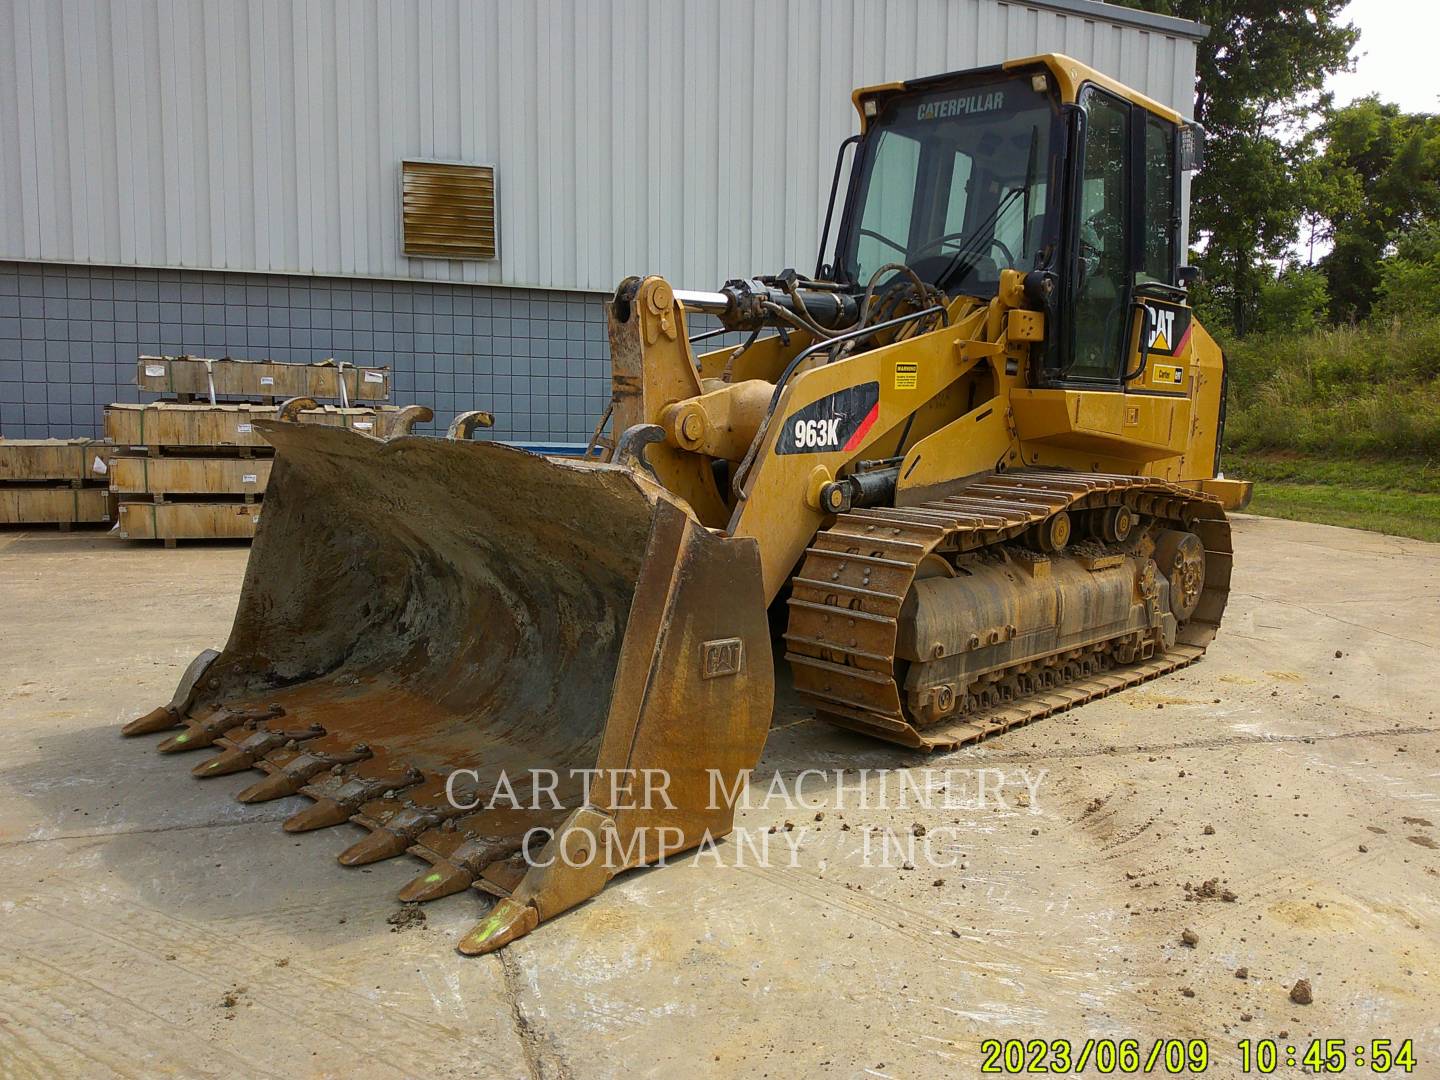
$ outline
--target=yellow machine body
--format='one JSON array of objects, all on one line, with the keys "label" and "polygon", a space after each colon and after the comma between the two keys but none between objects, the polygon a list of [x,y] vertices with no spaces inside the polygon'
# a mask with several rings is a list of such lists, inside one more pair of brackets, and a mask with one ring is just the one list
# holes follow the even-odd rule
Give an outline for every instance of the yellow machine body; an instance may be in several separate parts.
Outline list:
[{"label": "yellow machine body", "polygon": [[[460,948],[487,953],[598,892],[616,873],[722,837],[731,830],[736,782],[759,760],[773,703],[775,662],[789,663],[797,692],[826,720],[922,751],[956,747],[1195,661],[1216,632],[1228,592],[1231,556],[1224,507],[1242,505],[1249,486],[1217,475],[1225,395],[1223,354],[1191,313],[1181,278],[1178,194],[1188,128],[1168,109],[1065,57],[1052,55],[855,92],[861,124],[832,264],[691,294],[656,276],[627,278],[607,303],[613,398],[584,457],[560,461],[470,438],[491,416],[465,413],[444,439],[370,436],[285,422],[263,425],[278,454],[229,643],[193,661],[171,702],[129,724],[127,734],[168,733],[160,750],[219,749],[192,771],[201,779],[253,768],[264,774],[240,799],[310,798],[285,826],[297,832],[349,823],[366,830],[339,854],[347,866],[410,853],[429,865],[400,898],[424,901],[472,887],[499,899]],[[742,337],[704,353],[691,344],[697,313]]]}]

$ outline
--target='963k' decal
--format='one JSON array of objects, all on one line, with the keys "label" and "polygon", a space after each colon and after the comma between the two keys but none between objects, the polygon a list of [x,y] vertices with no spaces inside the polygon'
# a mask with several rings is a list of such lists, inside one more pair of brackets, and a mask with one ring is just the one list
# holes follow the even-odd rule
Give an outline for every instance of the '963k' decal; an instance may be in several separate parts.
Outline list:
[{"label": "'963k' decal", "polygon": [[778,454],[817,453],[856,449],[860,446],[878,417],[879,382],[870,382],[845,389],[813,402],[786,418],[777,447]]}]

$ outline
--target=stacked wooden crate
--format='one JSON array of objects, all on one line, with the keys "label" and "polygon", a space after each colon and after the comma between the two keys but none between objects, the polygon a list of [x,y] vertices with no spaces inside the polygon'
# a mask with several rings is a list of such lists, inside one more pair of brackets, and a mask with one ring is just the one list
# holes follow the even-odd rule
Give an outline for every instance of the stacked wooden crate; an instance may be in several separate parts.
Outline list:
[{"label": "stacked wooden crate", "polygon": [[258,522],[274,453],[253,422],[279,417],[279,401],[293,397],[334,398],[341,403],[298,411],[297,421],[344,427],[385,438],[402,422],[403,411],[377,404],[389,394],[389,369],[356,367],[328,361],[317,364],[295,364],[266,361],[141,356],[137,364],[137,385],[167,397],[151,404],[114,404],[106,407],[106,434],[116,446],[110,464],[110,490],[118,496],[119,533],[125,539],[158,539],[172,547],[179,539],[252,538]]},{"label": "stacked wooden crate", "polygon": [[106,484],[108,444],[89,439],[57,440],[0,439],[0,524],[54,524],[67,531],[75,523],[101,523],[111,521],[111,500]]},{"label": "stacked wooden crate", "polygon": [[213,403],[223,401],[273,404],[288,398],[302,396],[334,401],[347,408],[355,402],[388,400],[390,392],[389,368],[361,367],[329,359],[315,363],[306,364],[261,360],[251,361],[234,358],[212,359],[187,356],[142,356],[138,358],[136,384],[143,390],[164,395],[163,400],[184,403],[198,401]]}]

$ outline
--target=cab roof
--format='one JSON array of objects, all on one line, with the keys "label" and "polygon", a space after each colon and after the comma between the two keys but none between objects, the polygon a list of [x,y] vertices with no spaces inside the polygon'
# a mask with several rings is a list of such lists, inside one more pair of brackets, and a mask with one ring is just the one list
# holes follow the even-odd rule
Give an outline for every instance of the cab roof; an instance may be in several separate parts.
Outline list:
[{"label": "cab roof", "polygon": [[872,98],[883,98],[897,92],[921,91],[944,86],[948,82],[985,73],[1001,73],[1044,67],[1059,85],[1061,102],[1076,103],[1081,89],[1087,83],[1096,85],[1125,99],[1168,121],[1179,124],[1187,122],[1184,117],[1169,107],[1071,57],[1055,52],[1008,60],[998,65],[858,88],[852,94],[852,101],[860,116],[861,130],[865,131],[868,122],[864,110],[864,100]]}]

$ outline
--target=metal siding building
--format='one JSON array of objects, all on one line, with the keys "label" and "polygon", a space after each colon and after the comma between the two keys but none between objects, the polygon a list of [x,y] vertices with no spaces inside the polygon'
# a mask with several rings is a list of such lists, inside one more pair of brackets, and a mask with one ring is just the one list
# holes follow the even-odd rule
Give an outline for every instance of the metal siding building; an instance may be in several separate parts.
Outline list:
[{"label": "metal siding building", "polygon": [[[344,359],[395,366],[397,398],[431,403],[439,415],[493,405],[502,438],[583,439],[609,390],[598,296],[629,273],[657,272],[686,287],[712,288],[727,278],[812,263],[837,144],[858,128],[848,99],[852,88],[1056,50],[1077,56],[1188,115],[1192,106],[1197,25],[1086,0],[538,0],[70,0],[0,0],[0,432],[14,436],[93,434],[104,401],[136,399],[130,382],[136,352]],[[405,257],[400,236],[400,160],[416,158],[495,165],[498,184],[499,258],[467,262]]]}]

